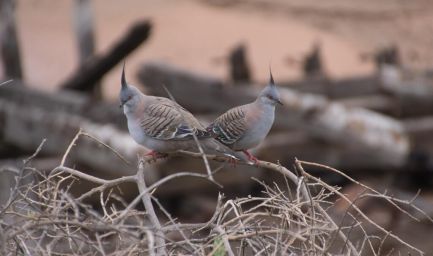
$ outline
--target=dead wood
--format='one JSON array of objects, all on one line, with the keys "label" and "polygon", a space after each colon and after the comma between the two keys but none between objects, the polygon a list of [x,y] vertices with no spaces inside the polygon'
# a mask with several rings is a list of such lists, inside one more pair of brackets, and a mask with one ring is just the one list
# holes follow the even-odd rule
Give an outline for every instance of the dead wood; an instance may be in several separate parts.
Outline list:
[{"label": "dead wood", "polygon": [[[112,147],[116,148],[125,156],[130,160],[135,160],[138,153],[145,150],[135,143],[130,136],[109,125],[104,125],[98,124],[76,115],[60,111],[53,110],[49,112],[37,107],[22,106],[10,101],[0,100],[0,115],[2,122],[0,122],[0,137],[4,143],[7,143],[26,150],[37,147],[42,139],[47,138],[46,144],[41,152],[42,154],[54,156],[58,155],[58,152],[65,150],[70,141],[80,128],[93,134]],[[109,158],[106,157],[109,152],[92,143],[83,142],[74,156],[76,161],[91,167],[97,170],[104,170],[105,173],[118,174],[120,170],[125,170],[125,163],[115,157]]]},{"label": "dead wood", "polygon": [[92,91],[95,84],[110,70],[117,64],[122,61],[125,57],[137,48],[150,36],[151,28],[151,24],[148,20],[138,22],[132,26],[128,32],[117,42],[115,43],[107,53],[93,57],[81,66],[68,78],[60,85],[61,88],[82,91]]},{"label": "dead wood", "polygon": [[7,78],[23,79],[23,73],[21,63],[21,56],[20,52],[16,26],[15,23],[15,7],[16,1],[12,0],[0,0],[0,53],[1,59],[3,63],[3,67]]},{"label": "dead wood", "polygon": [[229,58],[230,64],[230,71],[231,79],[236,83],[251,82],[251,73],[248,61],[246,45],[241,43],[231,50]]},{"label": "dead wood", "polygon": [[19,106],[31,109],[36,108],[46,112],[58,111],[59,112],[64,112],[70,115],[80,116],[98,123],[109,123],[122,130],[126,130],[126,123],[125,118],[122,112],[119,108],[117,104],[112,104],[100,101],[96,101],[87,95],[72,91],[65,90],[54,93],[48,93],[33,89],[29,86],[25,85],[19,86],[23,82],[16,81],[15,80],[11,86],[3,86],[0,90],[0,101],[6,100]]}]

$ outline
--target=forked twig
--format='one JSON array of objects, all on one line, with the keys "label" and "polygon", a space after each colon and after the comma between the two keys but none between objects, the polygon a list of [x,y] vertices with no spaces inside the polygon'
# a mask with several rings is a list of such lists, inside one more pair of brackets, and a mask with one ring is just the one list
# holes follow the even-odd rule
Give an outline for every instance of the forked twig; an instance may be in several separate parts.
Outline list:
[{"label": "forked twig", "polygon": [[[205,155],[205,153],[195,133],[193,132],[192,131],[192,135],[195,142],[202,157],[203,162],[205,166],[206,170],[210,180],[214,181],[211,168],[208,160]],[[173,102],[177,103],[175,99],[168,89],[165,85],[166,84],[160,84]],[[174,106],[177,108],[178,108],[180,114],[183,115],[183,112],[179,109],[177,105]],[[182,116],[183,119],[185,119],[185,116]],[[186,124],[187,126],[189,125],[187,124]]]},{"label": "forked twig", "polygon": [[[110,255],[147,254],[151,255],[180,254],[188,254],[213,255],[223,249],[226,254],[235,255],[234,249],[240,246],[236,253],[249,252],[257,254],[288,255],[332,255],[338,253],[346,255],[360,255],[366,246],[375,255],[380,254],[386,237],[393,238],[401,244],[421,254],[421,250],[415,248],[374,222],[356,206],[357,199],[364,197],[380,197],[376,190],[363,186],[368,193],[361,193],[355,200],[351,200],[336,188],[304,171],[301,160],[295,162],[299,177],[283,166],[263,161],[256,163],[259,167],[282,174],[288,191],[281,188],[276,182],[272,188],[262,181],[256,180],[264,189],[261,195],[225,200],[219,195],[214,213],[208,222],[200,223],[182,223],[165,210],[152,193],[168,181],[182,177],[191,177],[202,178],[213,182],[208,175],[187,172],[175,173],[148,185],[144,177],[144,163],[149,159],[140,159],[136,174],[109,180],[93,176],[79,170],[64,166],[66,159],[79,136],[83,135],[81,130],[69,146],[62,158],[61,164],[47,176],[42,172],[26,167],[29,172],[35,172],[41,179],[30,184],[23,184],[18,181],[15,196],[0,214],[0,252],[7,254],[12,248],[26,254],[34,255],[58,254],[65,253],[56,251],[56,244],[62,244],[70,254],[87,255],[93,254]],[[336,223],[329,215],[327,205],[331,205],[330,196],[336,196],[348,202],[356,214],[354,215],[347,209],[345,216],[350,215],[353,220],[352,224]],[[132,202],[128,203],[115,193],[115,187],[128,182],[136,183],[140,193]],[[82,193],[76,197],[70,192],[72,185],[80,180],[86,180],[99,185],[94,188]],[[184,151],[173,154],[194,158],[223,162],[227,160],[224,156],[210,155]],[[383,232],[383,236],[375,237],[367,232],[362,221],[370,223]],[[82,202],[92,195],[97,195],[100,212]],[[383,194],[384,199],[393,202],[393,206],[399,209],[399,204],[411,204],[413,200],[405,201]],[[152,201],[156,203],[170,221],[164,224],[154,208]],[[355,248],[356,241],[350,233],[356,229],[363,233],[363,239]],[[377,238],[380,242],[379,247],[375,249],[371,240]],[[297,191],[292,194],[287,179],[292,182]],[[140,201],[144,205],[145,211],[136,208]],[[333,248],[337,239],[342,244],[340,248]],[[113,243],[113,239],[119,245],[114,247],[106,246]],[[170,237],[173,233],[178,234],[176,241]],[[249,163],[240,162],[237,164],[250,166]],[[86,136],[98,142],[93,136]],[[6,222],[5,215],[10,222]]]}]

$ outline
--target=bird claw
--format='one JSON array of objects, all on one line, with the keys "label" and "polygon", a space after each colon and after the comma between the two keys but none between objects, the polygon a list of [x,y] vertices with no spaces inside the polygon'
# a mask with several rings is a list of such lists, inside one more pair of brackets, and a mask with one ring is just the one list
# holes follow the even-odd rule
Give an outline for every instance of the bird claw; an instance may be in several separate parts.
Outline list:
[{"label": "bird claw", "polygon": [[229,165],[234,168],[235,168],[237,167],[238,159],[233,157],[229,157],[228,160]]},{"label": "bird claw", "polygon": [[249,161],[250,161],[254,164],[252,165],[256,165],[257,166],[259,161],[258,158],[257,158],[250,153],[246,150],[242,151],[247,155]]},{"label": "bird claw", "polygon": [[257,166],[259,161],[258,158],[257,158],[253,156],[250,158],[248,159],[253,162],[253,164]]},{"label": "bird claw", "polygon": [[152,161],[156,162],[158,159],[167,157],[169,155],[164,153],[163,153],[152,150],[152,151],[149,152],[144,155],[146,157],[150,157],[149,162],[153,162]]}]

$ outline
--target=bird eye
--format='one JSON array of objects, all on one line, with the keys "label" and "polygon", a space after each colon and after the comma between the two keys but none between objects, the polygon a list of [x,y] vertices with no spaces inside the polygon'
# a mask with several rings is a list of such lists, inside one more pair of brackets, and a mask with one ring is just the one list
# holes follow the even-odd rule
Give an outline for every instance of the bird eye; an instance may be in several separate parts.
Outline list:
[{"label": "bird eye", "polygon": [[132,99],[132,96],[130,96],[129,95],[128,100]]}]

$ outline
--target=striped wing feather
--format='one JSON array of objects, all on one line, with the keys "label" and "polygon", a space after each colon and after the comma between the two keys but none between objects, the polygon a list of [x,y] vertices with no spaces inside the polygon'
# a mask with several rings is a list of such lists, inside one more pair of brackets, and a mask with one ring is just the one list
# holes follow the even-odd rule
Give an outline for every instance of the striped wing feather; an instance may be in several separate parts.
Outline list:
[{"label": "striped wing feather", "polygon": [[242,105],[238,107],[233,108],[228,111],[216,119],[210,126],[213,133],[216,134],[216,139],[226,145],[232,145],[237,141],[244,135],[246,131],[245,112]]},{"label": "striped wing feather", "polygon": [[179,105],[175,104],[172,102],[167,102],[167,100],[162,100],[150,105],[145,109],[145,113],[141,121],[141,126],[147,136],[162,140],[185,140],[192,139],[194,133],[199,138],[207,138],[211,136],[207,131],[200,129],[200,125],[198,122],[192,115]]}]

